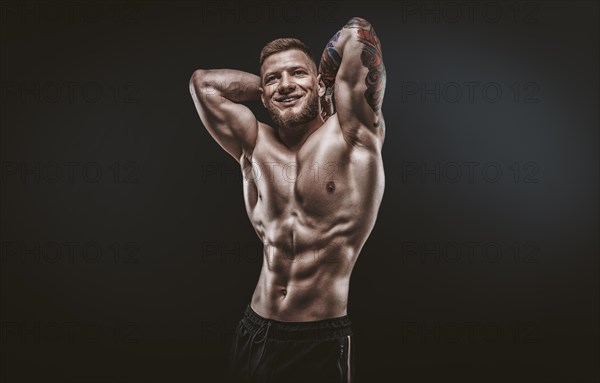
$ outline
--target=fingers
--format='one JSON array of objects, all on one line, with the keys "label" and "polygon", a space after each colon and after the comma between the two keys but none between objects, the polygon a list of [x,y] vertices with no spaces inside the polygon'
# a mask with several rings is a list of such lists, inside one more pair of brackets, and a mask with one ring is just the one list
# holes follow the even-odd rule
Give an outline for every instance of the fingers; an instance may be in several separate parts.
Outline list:
[{"label": "fingers", "polygon": [[333,113],[333,106],[330,101],[329,103],[326,99],[322,103],[322,114],[324,118],[327,117],[331,116]]}]

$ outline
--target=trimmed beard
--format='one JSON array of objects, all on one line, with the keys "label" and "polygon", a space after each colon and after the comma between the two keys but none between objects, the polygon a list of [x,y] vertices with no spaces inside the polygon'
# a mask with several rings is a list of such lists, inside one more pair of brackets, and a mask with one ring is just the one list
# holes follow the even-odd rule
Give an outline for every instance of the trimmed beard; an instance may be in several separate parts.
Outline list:
[{"label": "trimmed beard", "polygon": [[319,113],[319,101],[318,92],[315,91],[307,94],[307,99],[304,106],[299,113],[288,116],[281,116],[278,108],[271,103],[268,103],[267,109],[272,120],[279,128],[288,130],[309,122],[318,117]]}]

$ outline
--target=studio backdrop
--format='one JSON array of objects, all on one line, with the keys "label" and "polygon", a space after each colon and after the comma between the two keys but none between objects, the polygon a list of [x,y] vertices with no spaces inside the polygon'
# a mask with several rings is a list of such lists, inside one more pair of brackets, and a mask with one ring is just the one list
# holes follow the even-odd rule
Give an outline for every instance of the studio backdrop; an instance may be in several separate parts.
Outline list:
[{"label": "studio backdrop", "polygon": [[[1,335],[0,374],[1,382],[221,382],[233,333],[256,285],[262,262],[262,246],[245,212],[240,166],[209,136],[196,111],[187,85],[195,69],[236,69],[258,74],[260,49],[278,37],[297,37],[309,45],[318,60],[327,42],[350,18],[358,16],[370,21],[380,39],[387,75],[383,113],[387,125],[383,154],[386,184],[377,222],[355,265],[351,280],[348,310],[356,337],[356,380],[368,382],[590,382],[599,380],[598,297],[598,142],[598,6],[597,2],[295,1],[284,2],[192,1],[1,1],[0,50]],[[270,122],[261,103],[248,104],[260,121]]]}]

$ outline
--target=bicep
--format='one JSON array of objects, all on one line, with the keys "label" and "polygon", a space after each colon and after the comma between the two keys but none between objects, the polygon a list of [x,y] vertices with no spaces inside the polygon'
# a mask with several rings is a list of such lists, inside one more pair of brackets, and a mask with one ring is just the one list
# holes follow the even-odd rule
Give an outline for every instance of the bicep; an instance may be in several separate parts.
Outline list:
[{"label": "bicep", "polygon": [[350,126],[358,126],[367,127],[369,131],[376,132],[383,129],[383,117],[381,111],[386,82],[386,71],[383,62],[380,42],[373,28],[369,23],[362,19],[354,18],[346,26],[344,32],[348,34],[342,55],[341,64],[335,80],[335,93],[336,109],[341,123]]},{"label": "bicep", "polygon": [[190,81],[190,91],[200,118],[205,127],[218,144],[238,161],[243,153],[251,153],[255,145],[258,129],[258,122],[250,109],[241,103],[236,103],[222,96],[217,89],[202,84],[202,81]]}]

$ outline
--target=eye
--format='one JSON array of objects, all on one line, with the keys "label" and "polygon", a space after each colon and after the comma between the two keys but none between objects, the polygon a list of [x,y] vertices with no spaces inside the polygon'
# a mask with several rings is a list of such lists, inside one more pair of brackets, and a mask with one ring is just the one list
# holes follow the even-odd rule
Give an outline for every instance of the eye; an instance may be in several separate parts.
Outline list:
[{"label": "eye", "polygon": [[302,70],[297,70],[293,73],[296,74],[304,74],[306,73]]},{"label": "eye", "polygon": [[266,84],[267,83],[272,82],[275,78],[275,76],[271,75],[269,76],[265,79]]}]

